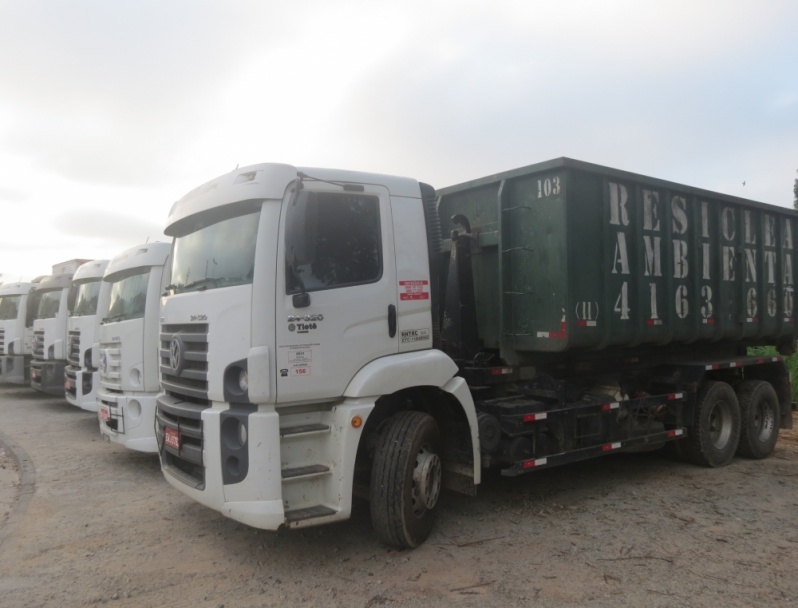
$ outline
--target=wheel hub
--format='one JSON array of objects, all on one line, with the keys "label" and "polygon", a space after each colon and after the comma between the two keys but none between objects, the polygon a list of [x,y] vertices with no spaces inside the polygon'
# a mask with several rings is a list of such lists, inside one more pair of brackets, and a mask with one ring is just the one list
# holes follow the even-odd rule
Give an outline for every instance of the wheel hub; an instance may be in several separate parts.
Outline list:
[{"label": "wheel hub", "polygon": [[413,472],[413,511],[420,516],[424,511],[434,508],[438,500],[441,488],[442,468],[440,457],[425,446],[419,452],[416,459],[416,465]]}]

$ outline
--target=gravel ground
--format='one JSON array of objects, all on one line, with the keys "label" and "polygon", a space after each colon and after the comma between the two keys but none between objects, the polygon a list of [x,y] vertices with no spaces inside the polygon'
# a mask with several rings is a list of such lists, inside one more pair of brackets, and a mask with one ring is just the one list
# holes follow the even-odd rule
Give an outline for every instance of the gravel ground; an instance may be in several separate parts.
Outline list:
[{"label": "gravel ground", "polygon": [[[378,543],[371,532],[367,504],[358,503],[351,521],[327,527],[271,533],[245,527],[185,498],[163,481],[156,458],[101,441],[95,416],[31,390],[0,384],[0,536],[0,603],[4,608],[53,606],[172,607],[352,606],[361,607],[515,606],[650,607],[791,607],[798,604],[798,579],[792,568],[798,553],[798,491],[798,431],[783,431],[774,455],[765,461],[736,459],[724,469],[710,470],[670,461],[655,454],[614,456],[512,479],[489,475],[476,498],[445,495],[437,527],[425,545],[413,551],[394,551]],[[25,458],[20,471],[11,452]]]}]

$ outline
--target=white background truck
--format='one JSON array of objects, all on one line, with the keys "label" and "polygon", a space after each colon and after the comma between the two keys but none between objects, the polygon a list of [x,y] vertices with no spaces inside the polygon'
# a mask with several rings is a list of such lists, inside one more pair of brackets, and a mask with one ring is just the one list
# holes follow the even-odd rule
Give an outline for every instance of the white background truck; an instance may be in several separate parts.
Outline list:
[{"label": "white background truck", "polygon": [[0,383],[28,384],[30,380],[29,366],[32,353],[33,331],[33,322],[38,303],[36,284],[27,282],[9,283],[0,286]]},{"label": "white background truck", "polygon": [[172,206],[166,232],[174,237],[171,277],[162,309],[159,394],[156,427],[162,468],[169,483],[192,498],[239,521],[264,529],[318,525],[350,517],[353,493],[368,497],[374,531],[388,545],[414,547],[430,534],[442,488],[473,495],[487,466],[513,476],[617,452],[668,448],[679,457],[704,466],[723,466],[736,455],[762,459],[773,452],[779,429],[792,426],[789,374],[780,356],[748,356],[747,347],[770,344],[793,353],[798,332],[793,294],[798,214],[789,210],[563,158],[439,190],[407,178],[267,164],[242,168],[198,187]]},{"label": "white background truck", "polygon": [[67,322],[75,297],[76,290],[72,283],[72,277],[80,265],[90,261],[85,259],[75,259],[53,265],[53,274],[40,281],[37,291],[41,294],[33,327],[33,350],[30,371],[30,386],[37,390],[58,396],[65,396],[65,378],[64,374],[67,363]]},{"label": "white background truck", "polygon": [[97,389],[99,385],[99,361],[97,341],[100,318],[99,311],[107,311],[110,285],[102,280],[109,260],[94,260],[80,266],[73,277],[73,283],[77,289],[74,305],[68,320],[68,345],[67,356],[68,364],[65,371],[66,400],[71,404],[92,412],[97,412]]},{"label": "white background truck", "polygon": [[156,397],[159,388],[157,350],[158,346],[159,312],[164,266],[170,251],[170,244],[156,242],[133,247],[116,256],[108,265],[104,279],[110,289],[109,303],[99,328],[99,351],[100,387],[98,391],[98,415],[100,431],[104,438],[132,449],[148,452],[156,451],[153,423]]}]

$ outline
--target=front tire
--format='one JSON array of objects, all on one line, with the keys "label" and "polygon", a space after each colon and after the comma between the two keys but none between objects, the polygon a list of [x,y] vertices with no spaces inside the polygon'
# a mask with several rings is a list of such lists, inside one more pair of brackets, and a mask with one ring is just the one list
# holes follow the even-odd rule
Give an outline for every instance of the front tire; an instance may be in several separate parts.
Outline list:
[{"label": "front tire", "polygon": [[770,383],[763,381],[749,380],[741,384],[738,390],[738,396],[741,412],[741,431],[737,454],[748,458],[763,459],[771,455],[778,439],[779,427],[779,402],[775,391]]},{"label": "front tire", "polygon": [[696,464],[711,467],[719,467],[728,464],[734,456],[738,445],[741,425],[740,408],[737,397],[732,387],[723,381],[704,381],[697,397],[696,423],[689,429],[689,435],[680,446],[683,457]]},{"label": "front tire", "polygon": [[379,436],[371,473],[370,502],[372,524],[377,535],[386,544],[399,548],[413,548],[424,542],[432,529],[442,485],[443,466],[440,457],[440,433],[435,419],[423,412],[403,411],[389,418]]}]

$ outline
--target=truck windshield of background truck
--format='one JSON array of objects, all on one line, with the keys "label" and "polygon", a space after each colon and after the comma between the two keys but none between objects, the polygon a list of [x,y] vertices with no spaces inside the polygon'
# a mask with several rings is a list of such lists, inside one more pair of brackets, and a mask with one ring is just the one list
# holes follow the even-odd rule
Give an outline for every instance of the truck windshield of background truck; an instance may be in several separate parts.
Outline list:
[{"label": "truck windshield of background truck", "polygon": [[0,320],[7,320],[16,319],[17,317],[21,295],[15,296],[4,296],[0,298]]},{"label": "truck windshield of background truck", "polygon": [[382,272],[379,201],[377,197],[350,193],[326,193],[303,191],[294,203],[289,206],[286,218],[286,293],[291,294],[375,282],[381,278]]},{"label": "truck windshield of background truck", "polygon": [[62,291],[60,288],[53,290],[40,292],[40,298],[37,311],[36,318],[41,319],[53,318],[57,316],[59,310]]},{"label": "truck windshield of background truck", "polygon": [[77,292],[76,299],[72,316],[86,316],[96,314],[99,297],[100,288],[102,282],[100,278],[96,280],[83,283],[77,286]]},{"label": "truck windshield of background truck", "polygon": [[139,318],[143,318],[145,309],[148,282],[151,269],[147,268],[146,270],[134,269],[134,273],[111,281],[110,300],[108,314],[103,322],[110,323]]},{"label": "truck windshield of background truck", "polygon": [[171,278],[171,284],[166,288],[174,294],[248,284],[252,283],[254,275],[255,250],[260,211],[256,211],[228,218],[199,228],[192,232],[175,238]]}]

